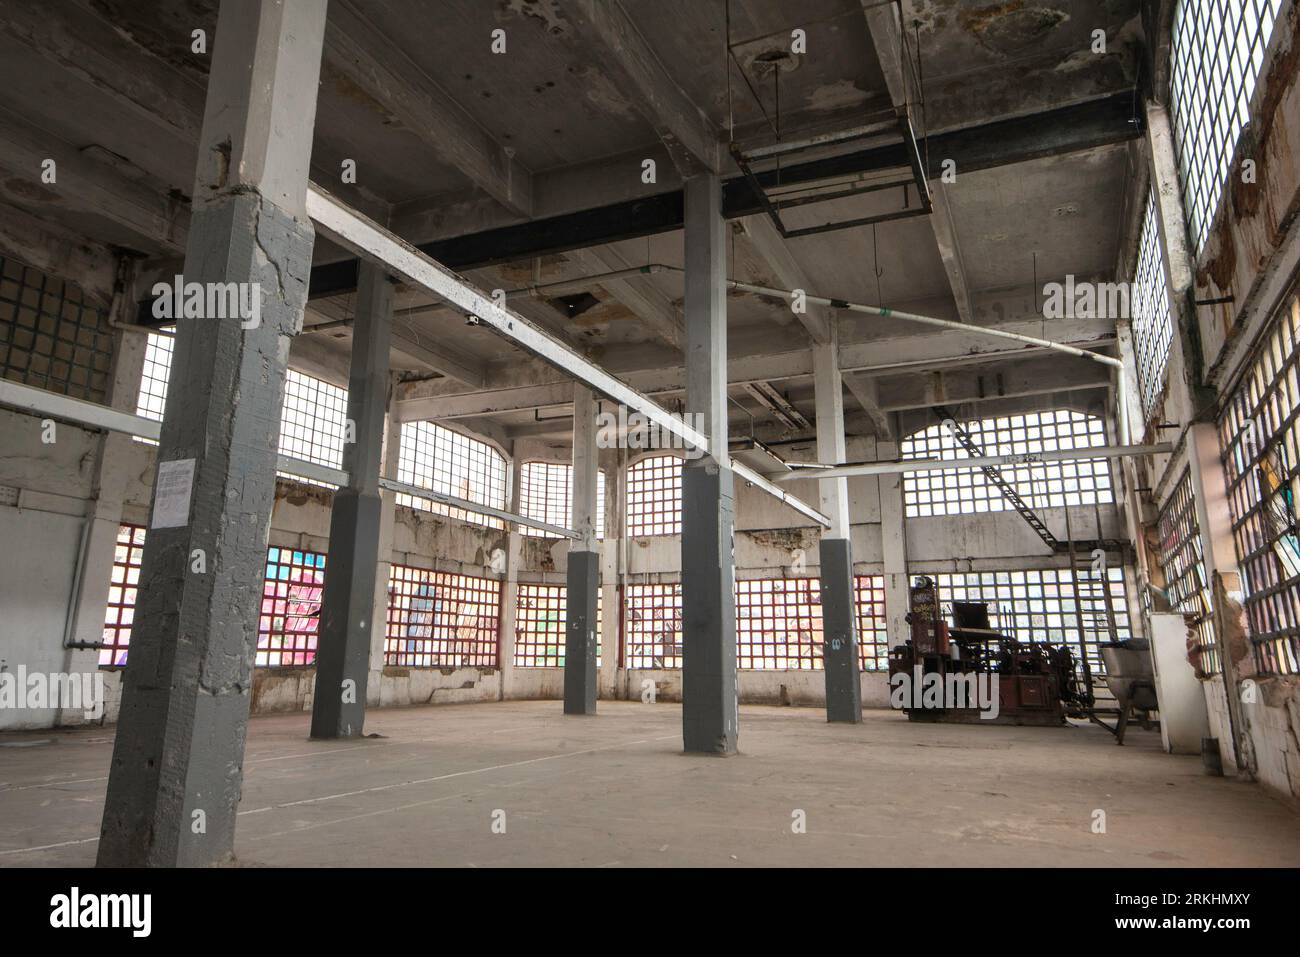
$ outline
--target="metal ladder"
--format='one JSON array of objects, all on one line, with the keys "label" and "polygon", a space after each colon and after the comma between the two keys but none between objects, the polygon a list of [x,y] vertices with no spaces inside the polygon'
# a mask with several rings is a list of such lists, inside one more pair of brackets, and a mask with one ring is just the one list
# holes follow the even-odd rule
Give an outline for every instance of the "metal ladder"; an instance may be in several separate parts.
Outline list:
[{"label": "metal ladder", "polygon": [[1093,714],[1102,713],[1119,715],[1118,700],[1107,685],[1104,663],[1098,647],[1101,641],[1118,641],[1114,604],[1105,564],[1095,569],[1091,551],[1079,551],[1073,538],[1070,509],[1067,505],[1065,512],[1068,550],[1071,557],[1071,580],[1080,645],[1080,663]]},{"label": "metal ladder", "polygon": [[[1053,552],[1061,551],[1061,543],[1050,531],[1042,520],[1019,495],[1015,488],[1003,478],[999,470],[993,466],[980,466],[981,470],[987,479],[1015,509]],[[949,409],[943,406],[934,406],[933,411],[945,421],[951,423],[950,430],[956,440],[972,458],[984,457],[984,450],[961,425]]]}]

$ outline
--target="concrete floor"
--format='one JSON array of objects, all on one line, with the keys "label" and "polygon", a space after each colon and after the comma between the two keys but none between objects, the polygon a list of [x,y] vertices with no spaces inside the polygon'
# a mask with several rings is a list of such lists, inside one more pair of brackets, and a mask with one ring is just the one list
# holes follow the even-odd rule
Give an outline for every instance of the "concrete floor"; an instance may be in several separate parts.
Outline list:
[{"label": "concrete floor", "polygon": [[[1300,866],[1300,815],[1253,785],[1203,775],[1199,758],[1163,755],[1158,734],[1133,730],[1124,749],[1099,727],[1029,728],[911,724],[893,712],[869,711],[862,726],[828,725],[818,709],[742,707],[740,756],[724,759],[680,754],[680,706],[603,701],[595,718],[564,718],[553,700],[425,707],[371,712],[366,727],[383,737],[348,743],[307,741],[308,715],[264,716],[251,721],[237,848],[240,863],[252,865],[534,865],[645,866],[865,865]],[[0,735],[0,866],[93,865],[113,730],[94,730]],[[1091,833],[1094,808],[1106,811],[1107,833]],[[791,833],[794,810],[806,812],[806,834]],[[492,832],[496,810],[505,812],[506,834]]]}]

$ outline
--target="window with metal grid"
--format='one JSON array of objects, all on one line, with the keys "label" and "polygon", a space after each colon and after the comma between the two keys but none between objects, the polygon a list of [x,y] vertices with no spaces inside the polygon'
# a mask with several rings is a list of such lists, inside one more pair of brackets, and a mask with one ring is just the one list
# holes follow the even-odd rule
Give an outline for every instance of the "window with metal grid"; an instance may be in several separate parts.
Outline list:
[{"label": "window with metal grid", "polygon": [[795,578],[739,580],[735,583],[737,662],[739,669],[756,670],[820,670],[823,666],[823,630],[819,578]]},{"label": "window with metal grid", "polygon": [[628,537],[641,537],[680,534],[682,501],[682,459],[669,455],[655,455],[640,459],[627,468],[626,481],[626,524]]},{"label": "window with metal grid", "polygon": [[1297,535],[1297,492],[1300,488],[1300,365],[1300,297],[1293,297],[1266,335],[1256,355],[1224,408],[1219,425],[1229,503],[1247,613],[1259,670],[1267,674],[1300,674],[1300,539]]},{"label": "window with metal grid", "polygon": [[675,669],[681,667],[682,642],[682,603],[680,583],[666,584],[627,584],[625,589],[624,648],[625,666],[630,669]]},{"label": "window with metal grid", "polygon": [[[326,555],[319,553],[271,546],[268,550],[255,663],[259,666],[304,666],[314,662]],[[133,621],[141,562],[146,533],[145,526],[120,524],[111,576],[99,662],[101,666],[125,666]]]},{"label": "window with metal grid", "polygon": [[[490,445],[430,421],[403,422],[398,467],[398,481],[500,509],[507,507],[508,471],[505,457]],[[398,504],[434,512],[464,521],[495,528],[504,527],[500,519],[400,493],[396,499]]]},{"label": "window with metal grid", "polygon": [[[348,391],[311,376],[289,369],[286,373],[284,396],[281,413],[279,448],[281,454],[332,468],[341,468],[347,420]],[[293,480],[320,485],[327,484],[286,473],[276,473]]]},{"label": "window with metal grid", "polygon": [[1282,0],[1180,0],[1173,18],[1171,65],[1171,114],[1185,207],[1198,254],[1203,249],[1227,183],[1234,171],[1230,167],[1241,132],[1250,120],[1250,103]]},{"label": "window with metal grid", "polygon": [[13,259],[0,256],[0,378],[102,404],[108,392],[113,333],[104,311],[85,301],[81,289]]},{"label": "window with metal grid", "polygon": [[890,646],[885,608],[885,594],[884,577],[880,575],[856,575],[854,579],[855,587],[855,607],[857,618],[860,668],[865,671],[887,671]]},{"label": "window with metal grid", "polygon": [[1166,278],[1161,250],[1154,192],[1149,192],[1140,241],[1138,262],[1133,283],[1132,308],[1132,331],[1142,409],[1145,416],[1150,417],[1162,395],[1173,330]]},{"label": "window with metal grid", "polygon": [[111,574],[109,592],[106,605],[99,660],[100,667],[116,667],[125,665],[133,622],[145,534],[144,526],[123,523],[119,525]]},{"label": "window with metal grid", "polygon": [[1100,597],[1102,588],[1109,590],[1117,638],[1124,639],[1132,636],[1122,567],[1111,566],[1095,573],[1085,569],[1079,582],[1083,608],[1082,638],[1074,591],[1074,570],[1066,568],[940,574],[933,576],[938,587],[940,602],[951,623],[951,602],[988,602],[990,627],[1017,641],[1068,644],[1078,659],[1081,647],[1086,645],[1091,669],[1097,675],[1102,669],[1098,643],[1112,640],[1104,616],[1104,598]]},{"label": "window with metal grid", "polygon": [[326,555],[309,551],[271,546],[268,551],[255,661],[256,665],[273,667],[306,666],[314,663],[325,574]]},{"label": "window with metal grid", "polygon": [[390,570],[388,589],[389,598],[385,639],[385,664],[412,667],[497,667],[499,663],[499,636],[501,605],[500,580],[434,571],[394,563]]},{"label": "window with metal grid", "polygon": [[[567,625],[567,586],[530,583],[519,583],[517,589],[514,663],[516,667],[564,667],[565,660]],[[603,596],[598,591],[596,633],[598,662],[601,654],[602,642]]]},{"label": "window with metal grid", "polygon": [[[572,499],[572,465],[564,463],[532,461],[522,464],[520,484],[520,511],[523,516],[565,528],[570,527]],[[598,539],[604,539],[605,515],[605,474],[598,470],[596,527]],[[525,535],[544,537],[549,533],[527,526],[520,526],[519,531]]]},{"label": "window with metal grid", "polygon": [[[341,468],[347,417],[348,390],[289,368],[286,372],[278,451],[282,454],[332,468]],[[158,421],[163,419],[175,341],[173,336],[149,333],[137,405],[137,414]],[[331,487],[324,483],[277,471],[278,476],[296,481]]]},{"label": "window with metal grid", "polygon": [[[962,426],[987,456],[1019,454],[1106,446],[1105,422],[1099,417],[1065,408],[968,422]],[[999,467],[1000,474],[1031,508],[1111,503],[1113,496],[1109,461],[1103,458],[1067,461],[1027,463]],[[998,512],[1012,507],[978,467],[903,473],[906,516],[919,517]],[[902,458],[959,460],[971,457],[941,422],[909,436],[902,442]]]},{"label": "window with metal grid", "polygon": [[1206,577],[1190,473],[1185,471],[1158,517],[1160,560],[1166,583],[1165,594],[1172,608],[1192,618],[1204,669],[1209,674],[1219,673],[1220,667],[1212,622],[1211,589]]},{"label": "window with metal grid", "polygon": [[[174,336],[158,333],[148,333],[146,350],[137,404],[137,415],[161,422],[164,417],[169,377],[175,342]],[[153,444],[153,440],[139,439]]]},{"label": "window with metal grid", "polygon": [[[813,578],[743,580],[736,583],[737,663],[741,669],[821,669],[823,634],[819,579]],[[673,669],[681,667],[682,617],[681,585],[675,584],[628,584],[625,597],[624,644],[627,669]],[[888,670],[888,642],[883,577],[878,575],[855,575],[855,603],[859,636],[859,659],[862,670]]]}]

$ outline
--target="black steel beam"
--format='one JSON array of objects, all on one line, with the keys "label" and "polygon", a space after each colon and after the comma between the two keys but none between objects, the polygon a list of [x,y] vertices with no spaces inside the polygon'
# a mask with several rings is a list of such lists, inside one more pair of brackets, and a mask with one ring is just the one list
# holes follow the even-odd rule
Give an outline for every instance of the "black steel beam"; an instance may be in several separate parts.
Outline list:
[{"label": "black steel beam", "polygon": [[[962,173],[999,167],[1131,140],[1144,134],[1144,120],[1131,91],[1063,108],[932,135],[918,144],[931,179],[944,160],[953,159]],[[448,268],[459,271],[678,230],[684,223],[683,194],[680,190],[422,244],[418,248]],[[789,186],[909,166],[908,151],[902,142],[784,167],[779,173],[769,172],[755,174],[760,187]],[[312,267],[309,296],[318,298],[352,292],[356,287],[357,259]],[[728,220],[764,212],[764,204],[754,185],[740,175],[723,182],[723,212]],[[141,303],[139,322],[154,325],[148,301]]]}]

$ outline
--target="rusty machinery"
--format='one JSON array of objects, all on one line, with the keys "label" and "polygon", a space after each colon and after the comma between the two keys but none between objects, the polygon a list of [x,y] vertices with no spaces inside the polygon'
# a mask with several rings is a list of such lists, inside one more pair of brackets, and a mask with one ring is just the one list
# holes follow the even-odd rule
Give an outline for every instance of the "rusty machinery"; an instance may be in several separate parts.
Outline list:
[{"label": "rusty machinery", "polygon": [[896,684],[895,674],[907,675],[907,687],[924,680],[925,684],[949,688],[983,684],[989,695],[996,686],[999,699],[995,718],[981,718],[983,711],[968,699],[964,708],[948,698],[924,705],[919,692],[902,707],[911,720],[968,723],[987,719],[991,723],[1025,725],[1061,725],[1068,714],[1082,714],[1090,705],[1089,696],[1076,677],[1076,658],[1067,646],[1020,642],[989,627],[987,604],[955,602],[953,608],[954,625],[950,628],[941,613],[936,585],[929,577],[918,577],[910,588],[909,637],[905,644],[892,647],[889,660],[891,690]]}]

